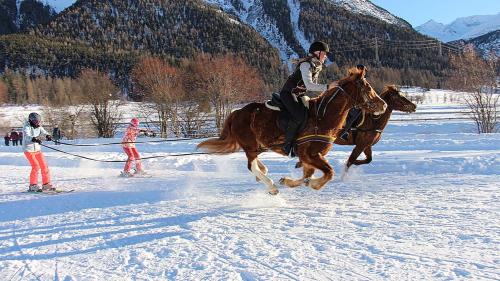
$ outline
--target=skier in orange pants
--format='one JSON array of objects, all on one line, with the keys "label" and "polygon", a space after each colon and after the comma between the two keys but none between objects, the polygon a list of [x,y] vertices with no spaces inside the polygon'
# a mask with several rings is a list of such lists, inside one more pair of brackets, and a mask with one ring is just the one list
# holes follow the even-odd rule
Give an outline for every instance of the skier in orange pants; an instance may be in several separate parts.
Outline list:
[{"label": "skier in orange pants", "polygon": [[[25,157],[27,158],[32,168],[30,175],[30,183],[28,191],[34,192],[51,191],[55,191],[55,189],[51,183],[50,172],[41,149],[41,136],[46,135],[50,136],[46,130],[41,125],[41,116],[37,113],[29,113],[28,121],[23,128],[23,148]],[[38,184],[38,175],[41,170],[42,177],[42,188]]]}]

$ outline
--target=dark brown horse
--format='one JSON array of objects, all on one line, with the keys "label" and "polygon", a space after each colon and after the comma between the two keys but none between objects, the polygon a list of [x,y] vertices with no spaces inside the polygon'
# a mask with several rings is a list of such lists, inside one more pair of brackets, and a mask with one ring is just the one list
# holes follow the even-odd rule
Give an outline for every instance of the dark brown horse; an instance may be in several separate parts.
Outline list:
[{"label": "dark brown horse", "polygon": [[[379,97],[365,78],[365,69],[354,69],[349,70],[349,76],[340,80],[337,87],[330,89],[319,96],[309,101],[309,116],[306,127],[299,135],[297,153],[299,159],[303,164],[303,177],[296,180],[284,177],[280,182],[290,187],[297,187],[304,183],[314,189],[319,189],[333,178],[334,173],[325,156],[331,148],[345,121],[349,109],[355,106],[360,107],[369,112],[382,114],[388,105]],[[272,179],[267,176],[267,167],[257,158],[260,153],[270,150],[284,155],[281,150],[284,139],[284,132],[277,127],[278,112],[269,109],[262,103],[251,103],[242,108],[231,113],[226,120],[220,137],[201,142],[197,147],[209,152],[227,154],[235,152],[242,148],[246,154],[248,161],[248,168],[256,177],[258,181],[262,181],[267,187],[270,194],[277,194],[278,190]],[[310,179],[316,169],[321,170],[324,174],[322,178]]]},{"label": "dark brown horse", "polygon": [[[415,112],[417,106],[401,94],[399,90],[394,85],[389,85],[384,87],[383,93],[379,96],[387,103],[387,109],[383,114],[379,115],[363,113],[361,124],[359,125],[350,132],[348,140],[345,141],[340,138],[336,139],[334,144],[345,145],[356,145],[346,163],[346,170],[352,165],[358,165],[367,164],[372,161],[372,146],[376,144],[380,139],[383,131],[387,125],[392,114],[393,110],[411,113]],[[367,159],[361,160],[357,160],[361,153],[363,151]]]}]

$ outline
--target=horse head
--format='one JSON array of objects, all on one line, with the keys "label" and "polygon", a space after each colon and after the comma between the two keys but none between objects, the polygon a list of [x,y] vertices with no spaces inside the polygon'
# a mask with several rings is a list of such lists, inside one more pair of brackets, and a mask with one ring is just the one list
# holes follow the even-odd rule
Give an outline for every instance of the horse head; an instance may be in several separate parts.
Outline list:
[{"label": "horse head", "polygon": [[341,79],[338,84],[349,94],[354,103],[354,106],[360,108],[369,113],[382,114],[387,109],[387,104],[377,94],[365,77],[366,71],[366,67],[356,67],[349,70],[349,75],[345,78]]},{"label": "horse head", "polygon": [[386,85],[383,90],[381,96],[383,100],[387,103],[389,108],[393,110],[411,113],[415,112],[417,105],[412,102],[402,95],[398,88],[394,85]]}]

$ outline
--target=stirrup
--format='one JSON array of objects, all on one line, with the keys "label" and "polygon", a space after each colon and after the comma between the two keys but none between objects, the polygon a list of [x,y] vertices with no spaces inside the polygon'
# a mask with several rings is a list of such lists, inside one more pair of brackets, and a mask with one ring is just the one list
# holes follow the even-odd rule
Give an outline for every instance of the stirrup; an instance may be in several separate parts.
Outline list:
[{"label": "stirrup", "polygon": [[348,141],[349,133],[348,131],[344,131],[340,136],[340,140],[341,139],[345,141]]},{"label": "stirrup", "polygon": [[[295,144],[291,143],[293,144],[285,144],[282,148],[283,153],[292,158],[296,157],[295,148]],[[289,149],[288,147],[289,145]]]}]

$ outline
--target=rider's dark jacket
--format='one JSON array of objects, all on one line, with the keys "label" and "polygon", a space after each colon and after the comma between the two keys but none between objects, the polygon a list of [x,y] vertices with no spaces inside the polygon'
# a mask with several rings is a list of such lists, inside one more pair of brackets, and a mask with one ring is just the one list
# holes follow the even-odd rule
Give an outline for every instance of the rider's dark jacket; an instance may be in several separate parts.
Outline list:
[{"label": "rider's dark jacket", "polygon": [[291,114],[293,119],[297,122],[302,122],[305,114],[304,115],[306,109],[298,97],[305,94],[306,91],[319,92],[325,91],[329,88],[327,84],[317,84],[319,74],[323,67],[323,64],[315,57],[309,57],[300,61],[299,62],[294,71],[288,78],[280,92],[280,96],[287,109]]}]

